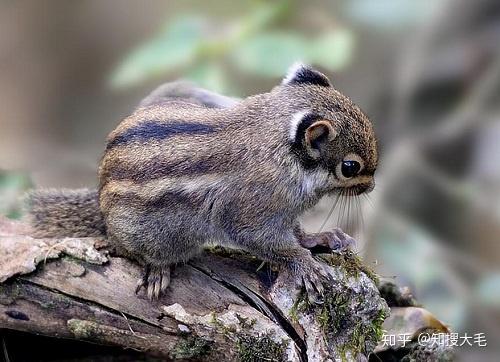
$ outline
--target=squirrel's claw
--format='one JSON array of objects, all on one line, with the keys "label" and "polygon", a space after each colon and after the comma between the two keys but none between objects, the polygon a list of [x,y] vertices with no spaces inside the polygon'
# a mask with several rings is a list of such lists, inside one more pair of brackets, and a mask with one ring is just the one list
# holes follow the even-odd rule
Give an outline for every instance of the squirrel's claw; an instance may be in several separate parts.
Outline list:
[{"label": "squirrel's claw", "polygon": [[297,275],[296,283],[298,287],[304,287],[307,294],[307,297],[310,303],[319,304],[323,304],[323,297],[325,290],[324,283],[328,282],[329,276],[323,266],[318,262],[313,260],[309,266],[301,268],[301,271],[299,275]]},{"label": "squirrel's claw", "polygon": [[311,275],[305,276],[302,277],[302,281],[306,291],[308,299],[310,303],[319,304],[323,304],[323,298],[324,292],[323,281],[319,277]]},{"label": "squirrel's claw", "polygon": [[136,295],[142,288],[142,287],[146,288],[146,294],[150,300],[158,299],[160,295],[164,292],[170,283],[170,267],[153,267],[145,266],[143,277],[138,281],[136,289]]},{"label": "squirrel's claw", "polygon": [[138,294],[143,287],[146,288],[147,288],[148,280],[148,278],[150,270],[149,266],[145,266],[143,272],[142,277],[138,280],[136,285],[135,294]]},{"label": "squirrel's claw", "polygon": [[170,282],[170,267],[153,267],[150,272],[148,278],[147,295],[150,300],[158,299],[161,293],[165,291],[168,286]]}]

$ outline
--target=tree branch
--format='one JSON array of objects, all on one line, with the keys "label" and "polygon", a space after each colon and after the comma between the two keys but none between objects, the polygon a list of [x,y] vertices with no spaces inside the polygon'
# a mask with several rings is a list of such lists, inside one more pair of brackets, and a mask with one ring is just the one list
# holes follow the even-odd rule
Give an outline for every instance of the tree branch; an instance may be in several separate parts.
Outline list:
[{"label": "tree branch", "polygon": [[388,308],[366,270],[351,253],[322,255],[335,279],[326,292],[324,304],[311,306],[300,291],[296,290],[286,273],[279,273],[268,265],[259,269],[261,261],[244,253],[216,248],[187,264],[176,267],[173,272],[171,286],[160,300],[151,302],[143,295],[134,294],[135,285],[140,276],[140,267],[129,260],[108,254],[105,241],[93,238],[37,239],[29,237],[29,228],[24,224],[0,219],[0,283],[0,327],[57,337],[75,339],[138,350],[167,359],[215,361],[228,360],[257,361],[301,361],[332,360],[336,358],[364,359],[376,346]]}]

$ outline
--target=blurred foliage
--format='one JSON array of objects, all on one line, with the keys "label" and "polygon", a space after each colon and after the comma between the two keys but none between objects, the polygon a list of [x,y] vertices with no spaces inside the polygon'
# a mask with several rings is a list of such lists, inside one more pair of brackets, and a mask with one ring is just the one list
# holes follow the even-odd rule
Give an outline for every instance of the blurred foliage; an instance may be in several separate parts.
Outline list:
[{"label": "blurred foliage", "polygon": [[487,305],[496,307],[500,307],[500,272],[494,272],[490,275],[486,275],[478,284],[477,289],[477,294],[481,301]]},{"label": "blurred foliage", "polygon": [[232,55],[236,65],[242,70],[250,74],[272,77],[280,77],[284,75],[291,64],[298,60],[319,65],[331,71],[342,69],[350,63],[354,43],[352,33],[344,29],[333,31],[322,34],[318,37],[310,40],[295,32],[269,32],[257,35],[249,39],[236,48]]},{"label": "blurred foliage", "polygon": [[379,28],[396,28],[409,25],[417,22],[425,18],[432,13],[442,0],[424,0],[420,1],[408,0],[353,0],[346,2],[346,11],[349,17],[353,20],[361,23]]},{"label": "blurred foliage", "polygon": [[29,177],[22,173],[0,171],[0,214],[14,219],[20,218],[22,214],[22,204],[20,201],[25,191],[32,187],[32,183]]},{"label": "blurred foliage", "polygon": [[229,72],[224,69],[221,64],[227,63],[245,75],[275,78],[283,76],[290,65],[299,60],[320,66],[330,71],[337,71],[349,65],[354,49],[354,36],[351,30],[339,27],[322,31],[317,36],[309,37],[296,30],[274,30],[273,25],[285,16],[290,17],[296,9],[291,0],[253,2],[253,9],[234,21],[207,18],[200,15],[187,15],[168,20],[166,24],[154,37],[130,52],[112,74],[110,80],[112,87],[121,88],[132,86],[155,77],[165,77],[171,72],[180,71],[187,77],[200,85],[219,92],[226,92],[230,89]]},{"label": "blurred foliage", "polygon": [[[423,301],[424,305],[442,320],[450,324],[455,328],[463,325],[466,317],[465,311],[468,306],[468,301],[448,287],[450,281],[458,278],[444,260],[444,256],[439,247],[439,243],[428,233],[416,225],[411,223],[401,225],[396,222],[379,224],[380,232],[376,235],[377,251],[377,258],[390,268],[396,275],[396,283],[402,285],[413,284],[414,289],[417,293],[416,297],[419,301]],[[454,296],[454,302],[450,303],[450,295]]]}]

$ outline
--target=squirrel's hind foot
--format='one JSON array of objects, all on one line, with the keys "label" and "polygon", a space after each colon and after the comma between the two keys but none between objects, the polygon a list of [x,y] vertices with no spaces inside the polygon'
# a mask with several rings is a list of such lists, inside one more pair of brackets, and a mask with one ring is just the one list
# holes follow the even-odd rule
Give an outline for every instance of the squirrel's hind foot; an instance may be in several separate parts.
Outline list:
[{"label": "squirrel's hind foot", "polygon": [[297,269],[295,269],[295,282],[298,287],[304,287],[308,299],[310,303],[318,304],[322,304],[325,291],[325,286],[331,283],[331,277],[323,265],[319,262],[315,260],[310,260],[310,262],[302,265]]},{"label": "squirrel's hind foot", "polygon": [[161,294],[165,292],[170,283],[170,266],[164,267],[153,266],[147,265],[144,269],[144,273],[142,278],[138,281],[136,289],[136,295],[144,286],[147,295],[150,300],[158,299]]}]

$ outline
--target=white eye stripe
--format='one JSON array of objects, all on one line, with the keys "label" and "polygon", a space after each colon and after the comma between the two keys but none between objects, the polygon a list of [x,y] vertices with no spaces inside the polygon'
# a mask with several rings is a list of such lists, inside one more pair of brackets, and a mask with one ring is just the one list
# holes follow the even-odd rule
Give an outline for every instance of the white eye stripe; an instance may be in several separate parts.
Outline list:
[{"label": "white eye stripe", "polygon": [[306,115],[311,112],[308,110],[304,110],[298,112],[293,115],[290,123],[289,136],[289,140],[293,142],[297,139],[296,138],[298,127],[301,122]]}]

